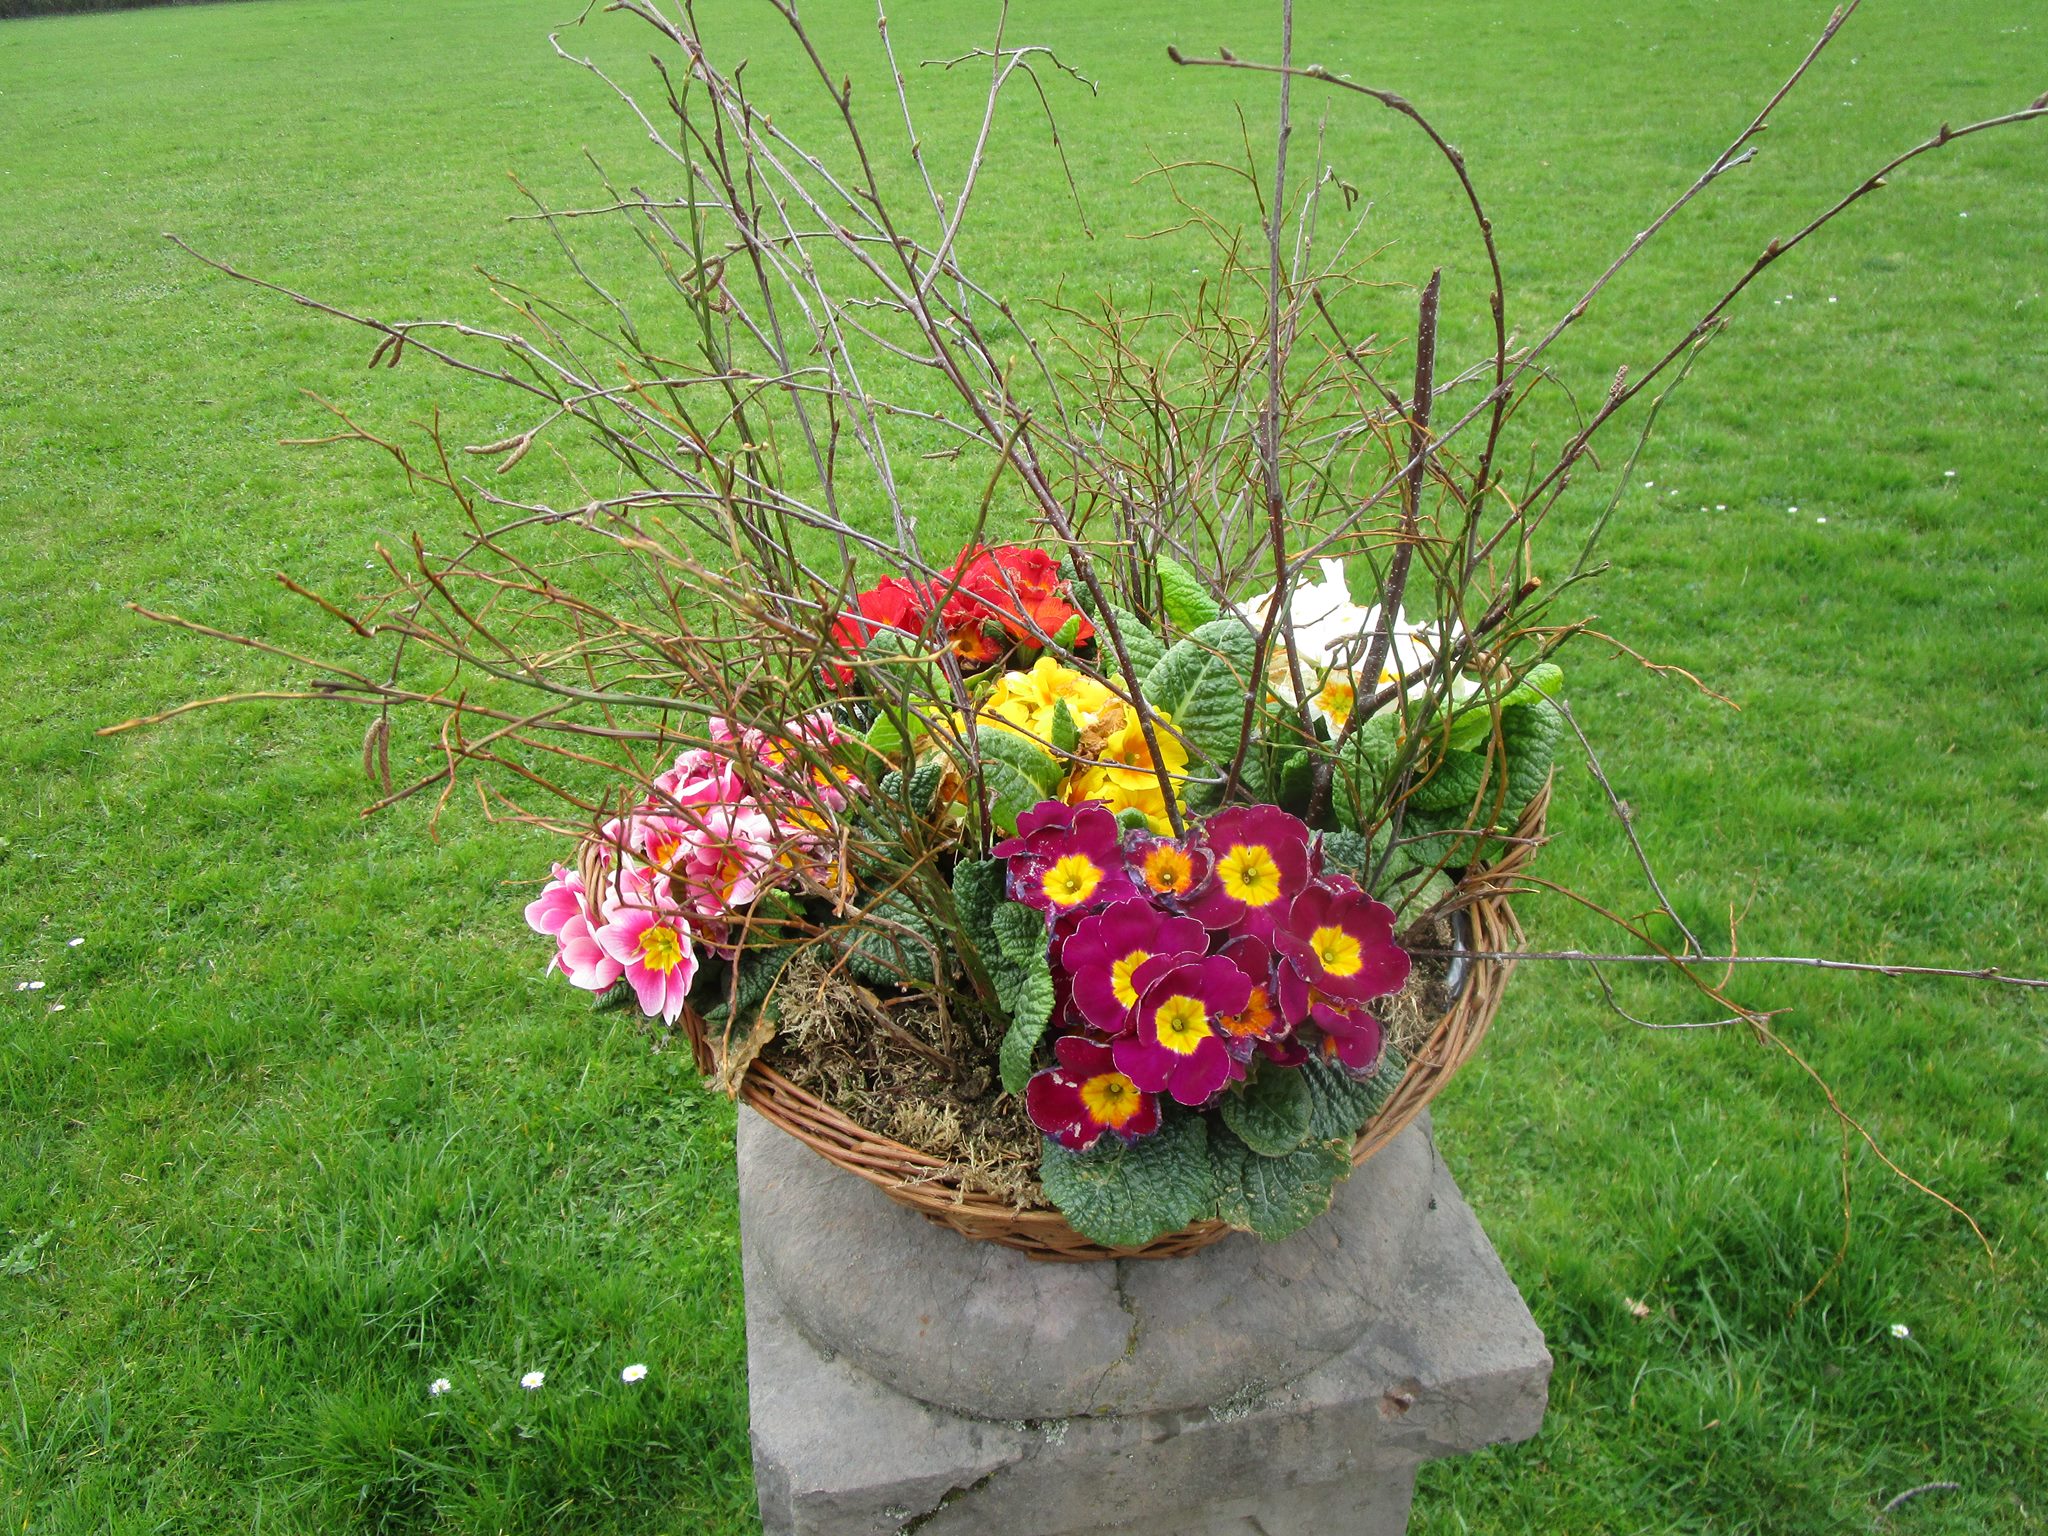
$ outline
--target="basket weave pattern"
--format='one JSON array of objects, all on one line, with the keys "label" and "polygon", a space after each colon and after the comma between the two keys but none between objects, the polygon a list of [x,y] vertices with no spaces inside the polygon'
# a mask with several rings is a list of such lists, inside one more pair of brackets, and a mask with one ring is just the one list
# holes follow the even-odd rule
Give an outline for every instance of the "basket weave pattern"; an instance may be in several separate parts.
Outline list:
[{"label": "basket weave pattern", "polygon": [[[1135,1248],[1107,1248],[1077,1233],[1057,1210],[1021,1210],[994,1196],[961,1189],[946,1161],[875,1133],[756,1060],[741,1079],[738,1099],[831,1162],[876,1186],[894,1200],[972,1239],[995,1242],[1044,1261],[1082,1262],[1121,1258],[1165,1259],[1189,1254],[1222,1238],[1230,1229],[1219,1220],[1198,1221]],[[1514,961],[1472,961],[1452,1004],[1409,1060],[1402,1078],[1375,1116],[1360,1130],[1352,1152],[1353,1167],[1363,1164],[1414,1120],[1476,1049],[1497,1014]],[[1522,933],[1507,900],[1515,875],[1528,863],[1541,838],[1550,793],[1547,786],[1528,807],[1507,850],[1497,861],[1466,873],[1456,896],[1469,924],[1470,948],[1479,954],[1517,949]],[[686,1008],[681,1020],[700,1069],[710,1071],[713,1060],[702,1019]]]}]

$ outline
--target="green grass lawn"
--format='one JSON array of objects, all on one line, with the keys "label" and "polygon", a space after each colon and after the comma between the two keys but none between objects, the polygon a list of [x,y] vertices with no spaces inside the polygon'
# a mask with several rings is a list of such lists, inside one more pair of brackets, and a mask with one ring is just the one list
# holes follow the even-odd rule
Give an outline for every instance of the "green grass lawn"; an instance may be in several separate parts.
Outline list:
[{"label": "green grass lawn", "polygon": [[[326,427],[306,388],[386,424],[444,409],[458,443],[503,436],[502,401],[416,366],[366,374],[362,338],[211,274],[158,239],[162,229],[294,286],[393,315],[488,310],[472,265],[558,282],[563,269],[503,173],[564,204],[593,195],[578,149],[650,176],[648,148],[598,86],[547,49],[560,0],[282,1],[0,24],[0,893],[0,1530],[31,1532],[753,1530],[729,1111],[619,1013],[593,1018],[553,984],[517,909],[555,849],[457,806],[434,841],[421,805],[363,823],[357,720],[257,707],[103,741],[95,725],[286,674],[253,656],[138,622],[129,599],[311,648],[335,636],[267,578],[278,567],[339,593],[368,589],[371,543],[450,521],[367,454],[278,447]],[[1609,541],[1602,625],[1734,696],[1739,714],[1582,646],[1570,691],[1685,908],[1706,920],[1746,904],[1745,949],[2048,969],[2048,298],[2048,133],[2035,128],[1925,160],[1743,300],[1638,468]],[[1580,971],[1526,966],[1483,1053],[1438,1102],[1439,1140],[1551,1342],[1558,1368],[1541,1438],[1424,1472],[1416,1528],[1426,1532],[1862,1531],[1893,1494],[1945,1480],[1888,1520],[1896,1532],[2037,1531],[2048,1516],[2048,1012],[2025,994],[1982,987],[1755,973],[1744,986],[1897,1159],[1975,1213],[1999,1251],[1994,1269],[1960,1222],[1855,1151],[1854,1246],[1809,1305],[1840,1236],[1839,1132],[1797,1067],[1731,1033],[1647,1034],[1615,1018]],[[1506,247],[1512,304],[1533,329],[1708,162],[1788,69],[1825,9],[1754,0],[1362,7],[1305,0],[1301,54],[1405,90],[1471,158]],[[1935,125],[2020,106],[2048,85],[2048,27],[2033,0],[1964,0],[1859,16],[1763,145],[1613,289],[1560,362],[1582,392],[1645,359],[1770,238]],[[1269,122],[1267,91],[1169,70],[1164,44],[1268,53],[1273,29],[1216,0],[1146,10],[1050,0],[1012,18],[1103,82],[1098,99],[1064,96],[1064,132],[1100,238],[1081,238],[1031,118],[1007,115],[994,171],[1012,187],[969,231],[1011,294],[1185,276],[1199,249],[1123,236],[1172,222],[1147,160],[1231,152],[1230,102]],[[1417,283],[1448,244],[1446,350],[1469,356],[1484,304],[1450,191],[1396,121],[1315,97],[1343,172],[1373,199],[1386,277]],[[1648,902],[1587,774],[1563,776],[1546,872],[1626,909]],[[878,88],[870,8],[816,5],[829,53]],[[957,52],[988,16],[894,17],[909,57]],[[981,471],[918,477],[930,529],[970,510]],[[1575,909],[1532,899],[1522,914],[1540,943],[1606,942]],[[956,161],[971,82],[931,84],[934,140]],[[640,28],[601,17],[574,40],[634,75]],[[1632,1012],[1687,1017],[1673,983],[1627,979]],[[777,80],[761,13],[735,4],[729,26]],[[1411,297],[1389,291],[1385,331],[1403,335]],[[1586,475],[1576,516],[1613,485]]]}]

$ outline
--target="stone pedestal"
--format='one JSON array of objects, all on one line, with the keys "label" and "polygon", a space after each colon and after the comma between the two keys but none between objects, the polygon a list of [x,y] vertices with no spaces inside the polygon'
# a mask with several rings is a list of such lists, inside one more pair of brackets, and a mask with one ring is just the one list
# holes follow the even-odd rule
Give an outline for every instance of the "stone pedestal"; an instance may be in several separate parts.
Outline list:
[{"label": "stone pedestal", "polygon": [[1340,1186],[1329,1213],[1278,1245],[1238,1234],[1182,1260],[1048,1265],[927,1223],[742,1108],[739,1165],[753,1448],[763,1523],[768,1536],[1389,1536],[1404,1531],[1420,1462],[1534,1434],[1542,1423],[1550,1364],[1540,1333],[1433,1148],[1426,1117]]}]

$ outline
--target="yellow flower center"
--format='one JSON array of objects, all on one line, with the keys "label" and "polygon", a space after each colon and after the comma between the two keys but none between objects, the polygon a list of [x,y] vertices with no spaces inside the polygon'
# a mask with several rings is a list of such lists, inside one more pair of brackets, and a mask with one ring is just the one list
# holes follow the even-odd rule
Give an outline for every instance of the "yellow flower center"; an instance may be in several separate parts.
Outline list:
[{"label": "yellow flower center", "polygon": [[1271,852],[1263,845],[1233,845],[1218,863],[1217,874],[1226,894],[1248,906],[1262,907],[1279,899],[1281,883],[1280,869]]},{"label": "yellow flower center", "polygon": [[1192,883],[1193,861],[1183,849],[1168,845],[1155,848],[1145,855],[1142,865],[1143,874],[1149,888],[1156,893],[1169,894],[1184,892]]},{"label": "yellow flower center", "polygon": [[1338,926],[1323,926],[1315,929],[1310,936],[1310,946],[1325,971],[1331,975],[1344,978],[1355,975],[1362,968],[1364,956],[1359,940]]},{"label": "yellow flower center", "polygon": [[1087,900],[1101,883],[1104,871],[1090,859],[1081,854],[1069,854],[1059,859],[1043,877],[1042,889],[1047,898],[1055,905],[1064,907],[1076,905]]},{"label": "yellow flower center", "polygon": [[1171,1052],[1180,1055],[1191,1055],[1213,1032],[1208,1019],[1206,1008],[1198,998],[1183,993],[1164,1000],[1155,1016],[1155,1029],[1159,1043]]},{"label": "yellow flower center", "polygon": [[1130,978],[1137,968],[1152,957],[1149,951],[1138,949],[1130,952],[1113,963],[1111,976],[1113,992],[1119,1004],[1128,1009],[1136,1005],[1137,997]]},{"label": "yellow flower center", "polygon": [[1092,1077],[1081,1086],[1080,1094],[1083,1103],[1095,1122],[1119,1130],[1138,1113],[1143,1101],[1135,1084],[1123,1073],[1111,1072]]},{"label": "yellow flower center", "polygon": [[639,946],[640,961],[645,968],[664,973],[680,967],[683,957],[680,937],[670,926],[656,925],[648,928],[641,935]]}]

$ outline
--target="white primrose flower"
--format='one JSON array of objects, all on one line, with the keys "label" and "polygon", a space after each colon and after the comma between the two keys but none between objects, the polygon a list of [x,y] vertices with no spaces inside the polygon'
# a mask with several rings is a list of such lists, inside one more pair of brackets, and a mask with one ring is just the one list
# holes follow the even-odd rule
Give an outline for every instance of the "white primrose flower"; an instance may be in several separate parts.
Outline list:
[{"label": "white primrose flower", "polygon": [[545,1372],[541,1370],[533,1370],[525,1373],[520,1379],[520,1385],[523,1389],[531,1391],[539,1389],[543,1385],[545,1378]]},{"label": "white primrose flower", "polygon": [[[1320,581],[1299,583],[1290,596],[1286,620],[1304,670],[1304,684],[1313,684],[1310,701],[1311,712],[1333,731],[1342,730],[1354,707],[1362,683],[1355,672],[1380,625],[1381,608],[1352,602],[1340,559],[1322,559]],[[1389,650],[1371,687],[1372,692],[1426,667],[1443,637],[1436,625],[1412,622],[1397,608]],[[1268,684],[1282,701],[1295,702],[1285,647],[1276,645],[1268,667]],[[1273,588],[1238,606],[1239,616],[1256,629],[1263,627],[1274,600]],[[1453,698],[1468,697],[1478,685],[1460,676],[1452,681]],[[1454,622],[1449,639],[1454,645],[1463,632]]]},{"label": "white primrose flower", "polygon": [[622,1382],[629,1384],[637,1383],[645,1378],[648,1373],[648,1368],[645,1364],[633,1363],[624,1367],[620,1373]]}]

